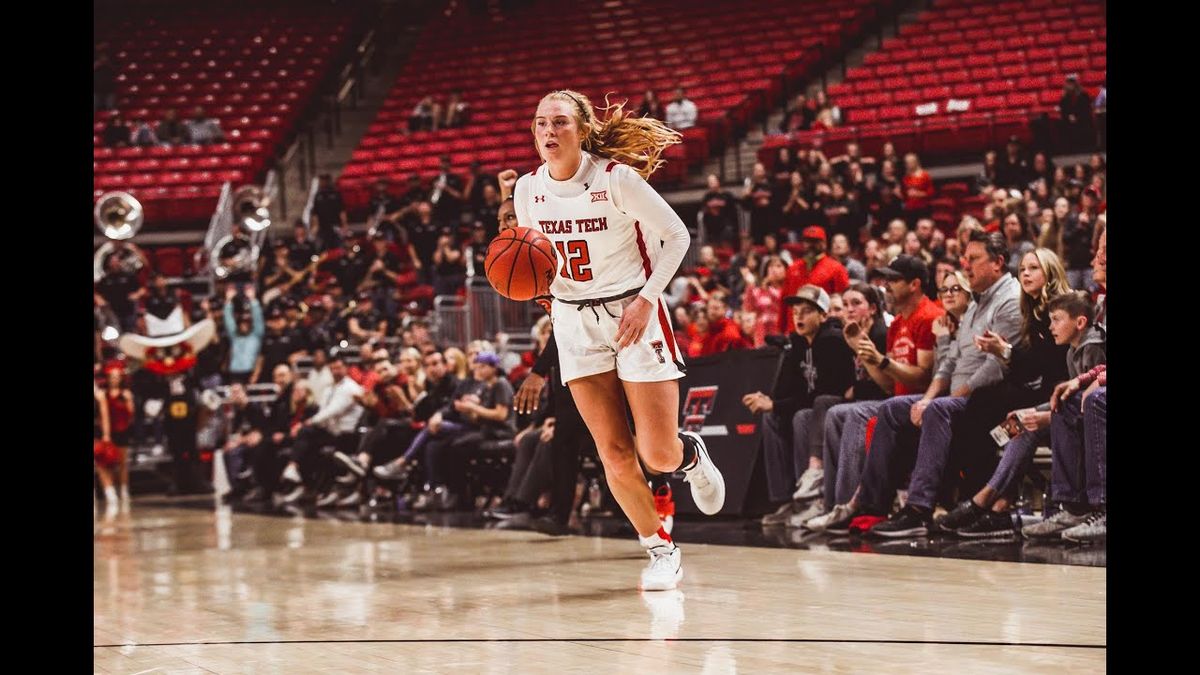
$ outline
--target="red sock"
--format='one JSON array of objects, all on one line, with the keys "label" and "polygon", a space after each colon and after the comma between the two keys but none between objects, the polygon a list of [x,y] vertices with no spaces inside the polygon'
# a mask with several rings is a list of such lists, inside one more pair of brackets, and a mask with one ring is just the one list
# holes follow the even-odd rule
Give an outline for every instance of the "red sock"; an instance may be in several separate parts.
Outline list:
[{"label": "red sock", "polygon": [[661,525],[656,534],[661,538],[669,543],[673,543],[671,536]]}]

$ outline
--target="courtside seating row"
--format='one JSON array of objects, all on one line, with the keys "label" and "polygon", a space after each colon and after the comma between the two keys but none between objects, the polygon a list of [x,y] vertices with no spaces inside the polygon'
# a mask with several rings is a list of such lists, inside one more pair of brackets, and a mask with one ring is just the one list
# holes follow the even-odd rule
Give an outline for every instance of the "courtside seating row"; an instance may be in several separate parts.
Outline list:
[{"label": "courtside seating row", "polygon": [[[665,183],[683,178],[689,165],[700,162],[768,106],[779,103],[783,80],[811,74],[815,66],[869,26],[881,10],[878,3],[853,0],[834,7],[818,0],[766,0],[752,4],[712,0],[660,3],[647,0],[589,0],[568,5],[543,0],[501,22],[472,17],[463,11],[428,25],[409,61],[339,181],[350,207],[363,207],[369,198],[370,184],[377,179],[402,180],[415,172],[427,178],[437,173],[440,155],[448,155],[459,172],[475,160],[489,168],[512,167],[527,171],[539,162],[529,129],[536,102],[548,91],[570,86],[601,105],[607,92],[635,111],[647,89],[654,90],[665,108],[679,83],[699,108],[699,126],[683,131],[684,143],[665,152],[668,164],[653,177]],[[461,90],[471,109],[471,121],[464,128],[405,134],[410,111],[423,96],[434,95],[444,101],[453,90]]]}]

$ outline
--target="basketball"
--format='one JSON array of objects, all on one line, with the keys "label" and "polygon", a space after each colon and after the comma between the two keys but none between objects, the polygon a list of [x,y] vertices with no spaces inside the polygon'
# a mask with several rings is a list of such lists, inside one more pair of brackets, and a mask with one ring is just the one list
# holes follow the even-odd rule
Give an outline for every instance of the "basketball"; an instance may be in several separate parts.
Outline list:
[{"label": "basketball", "polygon": [[526,301],[548,293],[557,265],[553,243],[543,234],[530,228],[514,227],[501,233],[490,243],[485,262],[485,273],[493,288],[504,297],[516,301]]}]

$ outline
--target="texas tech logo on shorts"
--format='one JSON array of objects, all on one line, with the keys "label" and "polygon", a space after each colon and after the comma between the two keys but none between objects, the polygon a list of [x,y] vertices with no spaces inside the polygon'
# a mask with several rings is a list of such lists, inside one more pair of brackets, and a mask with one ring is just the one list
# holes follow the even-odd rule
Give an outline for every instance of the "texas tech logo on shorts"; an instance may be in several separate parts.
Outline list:
[{"label": "texas tech logo on shorts", "polygon": [[718,389],[717,385],[693,387],[688,389],[683,407],[683,430],[700,433],[704,428],[704,423],[708,415],[712,414]]},{"label": "texas tech logo on shorts", "polygon": [[663,354],[664,344],[661,340],[650,341],[650,346],[655,352],[660,364],[665,364],[666,362],[665,358]]}]

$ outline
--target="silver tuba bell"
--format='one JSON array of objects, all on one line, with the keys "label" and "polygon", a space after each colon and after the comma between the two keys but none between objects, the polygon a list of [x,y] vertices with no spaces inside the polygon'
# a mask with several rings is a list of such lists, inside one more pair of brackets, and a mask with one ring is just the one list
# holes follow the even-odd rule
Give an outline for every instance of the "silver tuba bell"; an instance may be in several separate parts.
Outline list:
[{"label": "silver tuba bell", "polygon": [[96,224],[107,238],[115,240],[124,240],[132,238],[140,229],[144,221],[144,211],[139,201],[131,195],[125,192],[115,191],[102,195],[97,201],[94,208],[94,216]]},{"label": "silver tuba bell", "polygon": [[125,245],[124,241],[132,238],[142,227],[144,220],[144,209],[138,200],[126,192],[114,191],[102,195],[97,201],[94,207],[94,220],[96,225],[110,241],[99,247],[94,256],[94,280],[98,281],[105,276],[104,264],[110,256],[119,256],[121,270],[137,275],[145,265],[142,256],[132,245]]},{"label": "silver tuba bell", "polygon": [[233,219],[235,224],[240,226],[251,232],[259,232],[271,227],[271,218],[268,208],[269,200],[265,192],[260,186],[252,185],[247,185],[238,189],[232,201]]}]

